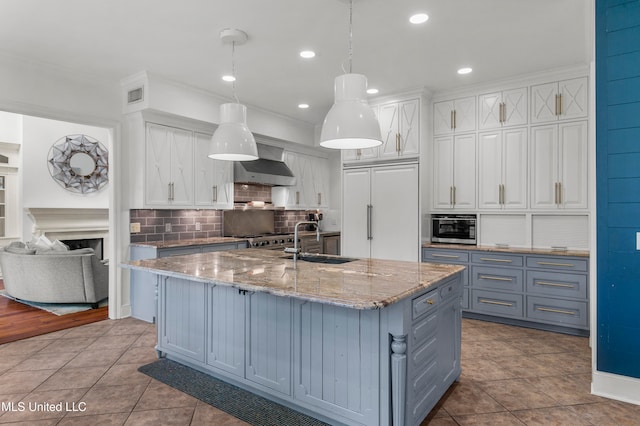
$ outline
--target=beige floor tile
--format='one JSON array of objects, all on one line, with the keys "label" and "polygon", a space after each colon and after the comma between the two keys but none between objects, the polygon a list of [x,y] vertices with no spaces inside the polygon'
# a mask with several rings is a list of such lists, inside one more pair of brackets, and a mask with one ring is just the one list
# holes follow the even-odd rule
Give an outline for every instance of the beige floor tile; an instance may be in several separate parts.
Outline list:
[{"label": "beige floor tile", "polygon": [[99,337],[104,335],[114,326],[107,321],[100,321],[102,322],[93,323],[86,326],[73,328],[69,332],[64,338],[76,338]]},{"label": "beige floor tile", "polygon": [[491,413],[505,411],[507,410],[485,392],[477,386],[473,384],[458,383],[452,386],[455,386],[444,402],[442,407],[452,416],[482,413]]},{"label": "beige floor tile", "polygon": [[29,339],[22,340],[13,342],[0,345],[0,358],[7,356],[11,356],[25,354],[32,354],[38,352],[47,346],[51,344],[51,340],[45,340],[41,339],[37,340]]},{"label": "beige floor tile", "polygon": [[156,344],[157,340],[157,338],[154,330],[153,332],[148,332],[145,334],[140,335],[137,339],[131,346],[134,347],[138,347],[142,346],[145,347],[154,348]]},{"label": "beige floor tile", "polygon": [[508,356],[519,357],[527,354],[505,342],[500,340],[480,340],[478,341],[465,342],[464,346],[466,350],[461,352],[461,358],[476,358],[474,359],[483,358],[490,359],[497,356]]},{"label": "beige floor tile", "polygon": [[531,410],[515,411],[512,414],[528,426],[546,426],[555,425],[562,426],[566,425],[575,426],[592,426],[591,423],[577,415],[570,407],[556,407],[552,408],[543,408]]},{"label": "beige floor tile", "polygon": [[64,338],[53,341],[49,343],[46,347],[42,349],[42,353],[53,354],[53,353],[70,352],[77,353],[81,352],[94,343],[95,339],[96,338],[90,337],[66,338],[68,337],[66,335]]},{"label": "beige floor tile", "polygon": [[541,391],[533,387],[524,379],[514,379],[512,380],[503,380],[479,383],[478,386],[495,400],[509,411],[547,407],[552,407],[558,405],[556,401]]},{"label": "beige floor tile", "polygon": [[532,356],[523,356],[521,357],[496,357],[492,360],[498,365],[499,365],[505,374],[509,374],[513,378],[518,378],[539,377],[560,375],[562,373],[556,368],[554,363],[545,363]]},{"label": "beige floor tile", "polygon": [[73,417],[66,417],[60,420],[57,426],[89,426],[87,425],[96,426],[123,426],[130,413],[116,413],[114,414],[109,414]]},{"label": "beige floor tile", "polygon": [[550,376],[548,377],[542,377],[525,379],[533,386],[551,397],[561,405],[569,405],[600,402],[605,399],[591,394],[589,385],[581,379],[569,376]]},{"label": "beige floor tile", "polygon": [[200,402],[195,409],[192,421],[190,426],[209,426],[213,425],[220,426],[245,426],[249,423],[244,422],[216,408]]},{"label": "beige floor tile", "polygon": [[157,351],[152,347],[146,347],[142,346],[134,347],[132,346],[123,353],[121,357],[117,360],[117,364],[137,364],[142,365],[150,363],[158,360]]},{"label": "beige floor tile", "polygon": [[136,405],[134,411],[148,410],[168,408],[185,407],[195,407],[199,401],[199,400],[178,390],[156,380],[152,380]]},{"label": "beige floor tile", "polygon": [[30,356],[12,368],[12,371],[30,371],[52,369],[59,369],[66,365],[76,354],[71,352],[66,352],[53,356],[47,353],[37,353]]},{"label": "beige floor tile", "polygon": [[592,370],[591,359],[588,357],[582,357],[575,353],[571,352],[562,352],[564,353],[548,354],[543,354],[535,355],[535,358],[541,362],[549,365],[553,365],[563,373],[561,374],[580,374],[578,373],[590,374]]},{"label": "beige floor tile", "polygon": [[513,373],[503,368],[500,363],[492,360],[479,358],[479,359],[470,358],[461,358],[461,368],[462,366],[461,380],[484,381],[507,379],[516,377]]},{"label": "beige floor tile", "polygon": [[86,409],[84,412],[72,413],[68,413],[66,417],[72,417],[102,414],[123,413],[128,413],[132,411],[139,398],[146,388],[146,385],[128,385],[110,386],[94,386],[83,396],[82,400],[86,405]]},{"label": "beige floor tile", "polygon": [[32,341],[49,340],[54,340],[63,337],[71,331],[74,329],[63,329],[65,330],[60,330],[58,331],[40,335],[28,338]]},{"label": "beige floor tile", "polygon": [[58,370],[54,369],[52,370],[22,371],[11,372],[13,371],[6,372],[0,375],[0,395],[5,394],[11,394],[27,392],[31,392],[40,385]]},{"label": "beige floor tile", "polygon": [[105,334],[110,336],[119,335],[141,335],[149,332],[154,333],[157,327],[153,324],[143,323],[132,324],[130,323],[126,323],[121,325],[115,325]]},{"label": "beige floor tile", "polygon": [[525,426],[522,422],[512,414],[508,412],[503,412],[499,413],[479,414],[464,416],[455,416],[455,424],[463,426],[471,425],[476,426]]},{"label": "beige floor tile", "polygon": [[108,349],[91,351],[87,350],[77,354],[68,362],[67,367],[78,367],[111,366],[119,359],[126,350],[126,348],[118,348],[114,349]]},{"label": "beige floor tile", "polygon": [[103,376],[108,369],[106,366],[101,366],[97,367],[65,368],[60,369],[56,373],[52,375],[37,388],[38,391],[49,390],[71,389],[82,388],[90,388]]},{"label": "beige floor tile", "polygon": [[139,336],[133,335],[119,335],[113,336],[109,336],[103,336],[98,338],[90,345],[85,348],[88,350],[101,350],[105,349],[126,348],[130,346]]},{"label": "beige floor tile", "polygon": [[4,372],[13,368],[18,365],[30,356],[29,354],[2,355],[0,353],[0,375]]},{"label": "beige floor tile", "polygon": [[[156,410],[138,411],[132,412],[125,423],[125,426],[155,426],[159,425],[186,426],[190,426],[195,407],[182,408],[176,408]],[[210,424],[214,425],[215,423]]]},{"label": "beige floor tile", "polygon": [[459,423],[449,416],[445,417],[435,418],[423,421],[420,426],[457,426]]},{"label": "beige floor tile", "polygon": [[511,346],[528,355],[539,354],[555,354],[563,352],[565,350],[559,345],[550,340],[545,340],[529,337],[524,338],[510,339],[506,342]]},{"label": "beige floor tile", "polygon": [[96,384],[96,386],[116,386],[125,383],[139,385],[148,385],[151,381],[150,377],[138,371],[140,364],[115,364],[108,369],[108,370],[100,379]]}]

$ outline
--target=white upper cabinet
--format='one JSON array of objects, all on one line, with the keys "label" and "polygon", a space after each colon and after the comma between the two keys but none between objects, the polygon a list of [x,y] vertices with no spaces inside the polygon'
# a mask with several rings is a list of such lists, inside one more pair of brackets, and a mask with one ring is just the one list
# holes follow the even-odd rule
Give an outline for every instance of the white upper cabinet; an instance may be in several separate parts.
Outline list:
[{"label": "white upper cabinet", "polygon": [[433,120],[434,132],[435,135],[467,132],[476,130],[476,98],[474,96],[452,100],[433,103],[433,112],[434,116]]},{"label": "white upper cabinet", "polygon": [[195,164],[195,199],[194,204],[198,207],[206,207],[222,209],[233,209],[233,162],[229,161],[214,160],[208,157],[208,151],[211,135],[197,132],[194,133],[195,149],[194,166]]},{"label": "white upper cabinet", "polygon": [[420,151],[420,98],[416,98],[395,102],[384,103],[371,106],[380,124],[381,134],[383,144],[379,147],[353,150],[343,150],[342,155],[343,163],[351,163],[388,160],[402,158],[418,158]]},{"label": "white upper cabinet", "polygon": [[417,157],[419,154],[420,136],[419,132],[420,108],[420,103],[419,98],[407,101],[380,105],[378,117],[380,125],[383,144],[380,148],[379,155],[382,158],[403,158],[412,156]]},{"label": "white upper cabinet", "polygon": [[478,142],[479,148],[479,174],[478,183],[479,209],[526,209],[527,179],[527,128],[515,128],[511,129],[480,133]]},{"label": "white upper cabinet", "polygon": [[588,208],[587,199],[587,169],[588,165],[587,156],[587,121],[565,123],[531,127],[531,207],[538,209],[584,209]]},{"label": "white upper cabinet", "polygon": [[189,206],[193,204],[193,132],[152,123],[146,123],[146,140],[145,203],[150,206]]},{"label": "white upper cabinet", "polygon": [[434,140],[433,185],[434,207],[450,209],[476,209],[476,134],[470,134],[439,137]]},{"label": "white upper cabinet", "polygon": [[535,85],[531,87],[531,123],[539,123],[570,119],[583,118],[587,117],[588,113],[588,81],[587,77],[576,78],[543,84]]},{"label": "white upper cabinet", "polygon": [[327,159],[310,155],[289,151],[285,151],[284,156],[284,161],[291,170],[296,180],[295,185],[290,186],[274,187],[272,190],[272,197],[274,205],[278,207],[284,207],[287,209],[314,209],[328,207],[329,203],[329,164]]},{"label": "white upper cabinet", "polygon": [[479,119],[479,130],[491,129],[509,126],[527,125],[528,96],[527,96],[528,88],[521,88],[479,95],[478,99]]}]

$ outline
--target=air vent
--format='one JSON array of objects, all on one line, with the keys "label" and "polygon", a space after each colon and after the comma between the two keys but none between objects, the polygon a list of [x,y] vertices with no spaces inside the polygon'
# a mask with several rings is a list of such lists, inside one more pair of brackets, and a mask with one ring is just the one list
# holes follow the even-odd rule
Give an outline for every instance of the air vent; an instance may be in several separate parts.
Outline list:
[{"label": "air vent", "polygon": [[128,91],[127,94],[127,103],[130,104],[138,102],[143,100],[143,87],[141,87]]}]

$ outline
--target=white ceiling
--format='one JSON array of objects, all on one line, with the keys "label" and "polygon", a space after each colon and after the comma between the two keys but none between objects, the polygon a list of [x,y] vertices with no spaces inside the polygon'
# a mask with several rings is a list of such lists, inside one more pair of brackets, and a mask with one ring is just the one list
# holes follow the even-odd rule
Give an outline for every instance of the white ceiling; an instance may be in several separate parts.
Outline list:
[{"label": "white ceiling", "polygon": [[[333,80],[348,63],[348,1],[341,0],[0,0],[0,52],[81,72],[93,77],[117,81],[143,70],[231,98],[231,84],[222,82],[221,75],[231,69],[231,47],[220,42],[219,33],[222,28],[240,28],[249,34],[249,42],[236,48],[237,92],[240,102],[313,123],[321,123],[333,100]],[[370,86],[379,87],[381,96],[422,87],[434,92],[551,69],[590,63],[591,53],[591,0],[356,0],[354,4],[353,31],[353,72],[366,74]],[[408,16],[417,11],[427,12],[431,19],[425,24],[416,27],[408,23]],[[297,53],[306,47],[315,50],[318,56],[311,60],[302,60]],[[455,71],[462,66],[472,66],[475,72],[466,76],[458,76]],[[297,105],[303,101],[312,106],[307,110],[298,110]]]}]

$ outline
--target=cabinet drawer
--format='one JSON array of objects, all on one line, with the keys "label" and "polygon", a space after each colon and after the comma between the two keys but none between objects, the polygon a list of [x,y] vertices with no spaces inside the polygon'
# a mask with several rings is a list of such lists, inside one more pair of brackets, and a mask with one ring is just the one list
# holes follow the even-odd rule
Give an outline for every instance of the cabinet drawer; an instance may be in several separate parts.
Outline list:
[{"label": "cabinet drawer", "polygon": [[519,255],[503,254],[494,253],[490,252],[485,252],[481,253],[472,253],[471,263],[501,266],[523,267],[523,256]]},{"label": "cabinet drawer", "polygon": [[543,321],[547,323],[552,323],[560,325],[573,326],[584,328],[588,328],[588,302],[582,302],[570,301],[559,299],[554,299],[532,296],[527,296],[527,317],[529,318]]},{"label": "cabinet drawer", "polygon": [[527,258],[527,268],[534,268],[552,270],[577,271],[582,272],[586,272],[588,267],[588,259],[584,259],[568,258],[559,256],[553,257],[531,256]]},{"label": "cabinet drawer", "polygon": [[438,293],[437,289],[417,298],[413,299],[412,304],[413,319],[415,319],[426,313],[431,311],[437,306],[439,298]]},{"label": "cabinet drawer", "polygon": [[523,306],[523,295],[504,293],[494,292],[472,289],[472,310],[482,313],[491,314],[497,314],[503,316],[518,317],[522,317],[524,313]]},{"label": "cabinet drawer", "polygon": [[419,346],[430,337],[434,336],[437,329],[437,315],[432,315],[419,321],[412,326],[410,347],[414,348]]},{"label": "cabinet drawer", "polygon": [[481,266],[472,266],[471,271],[471,286],[474,288],[489,290],[523,292],[523,270],[519,269],[501,268]]},{"label": "cabinet drawer", "polygon": [[467,263],[469,260],[469,253],[464,251],[449,250],[431,249],[423,248],[423,261],[427,261],[441,263]]},{"label": "cabinet drawer", "polygon": [[439,290],[440,300],[444,300],[450,298],[460,296],[461,284],[460,280],[454,280],[441,285]]},{"label": "cabinet drawer", "polygon": [[530,293],[560,297],[569,297],[583,299],[587,299],[587,276],[580,274],[573,274],[557,272],[551,272],[532,270],[527,271],[527,292]]}]

